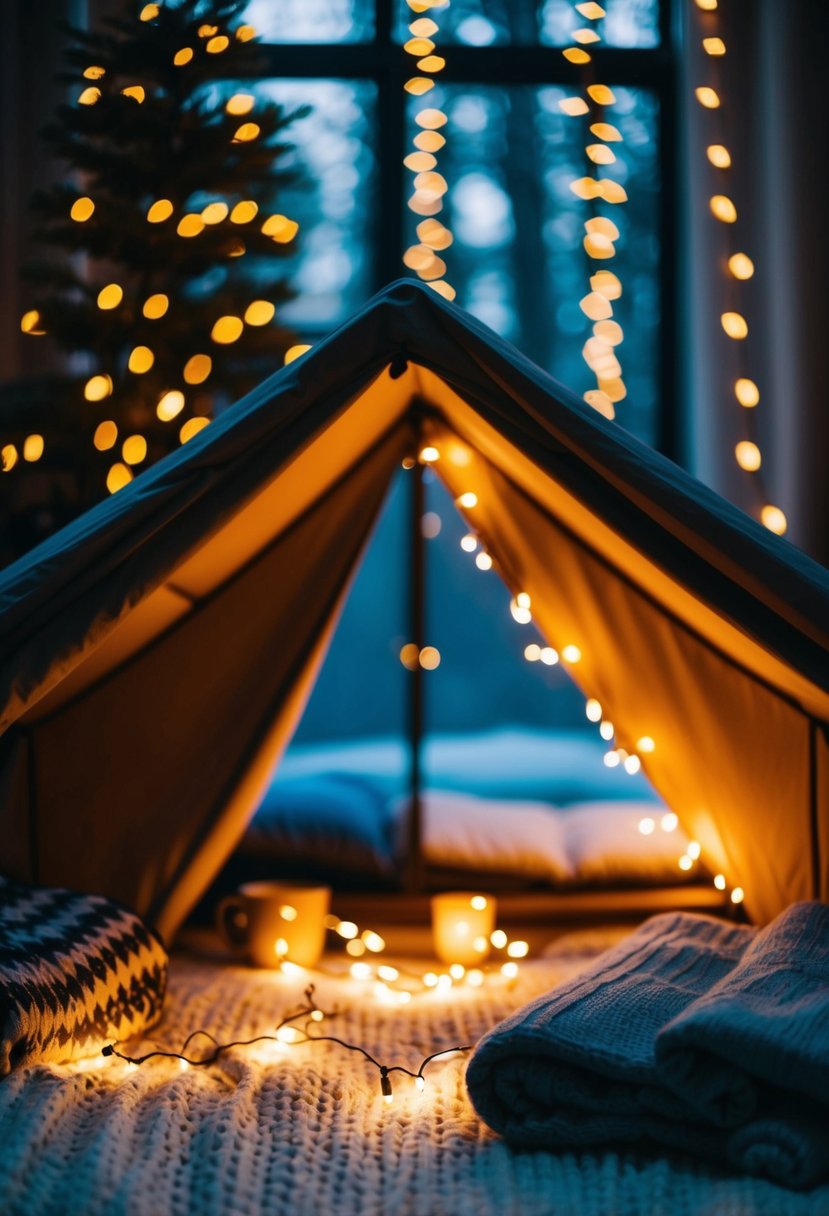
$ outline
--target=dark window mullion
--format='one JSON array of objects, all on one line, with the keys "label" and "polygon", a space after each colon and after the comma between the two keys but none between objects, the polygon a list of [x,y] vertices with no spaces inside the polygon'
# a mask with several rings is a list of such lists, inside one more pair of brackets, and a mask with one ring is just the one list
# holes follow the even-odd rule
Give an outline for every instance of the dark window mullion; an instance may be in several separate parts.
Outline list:
[{"label": "dark window mullion", "polygon": [[[582,80],[578,68],[569,64],[556,48],[481,47],[442,47],[448,65],[440,75],[440,82],[518,84],[565,84],[577,88]],[[281,46],[269,43],[261,48],[267,76],[288,78],[379,78],[389,76],[401,87],[412,71],[402,51],[393,63],[389,63],[389,47],[375,44],[337,46],[301,45]],[[595,68],[599,78],[611,84],[656,88],[663,88],[673,75],[671,56],[662,50],[627,50],[606,49],[594,51]]]},{"label": "dark window mullion", "polygon": [[393,40],[394,28],[394,19],[392,10],[394,6],[393,0],[375,0],[375,44],[380,48],[385,51]]},{"label": "dark window mullion", "polygon": [[392,69],[378,76],[378,128],[377,151],[379,164],[378,237],[374,251],[374,286],[377,290],[405,273],[401,259],[404,248],[404,197],[407,171],[402,161],[406,153],[406,97],[399,75]]},{"label": "dark window mullion", "polygon": [[[658,137],[660,207],[659,266],[660,325],[656,445],[660,451],[679,463],[685,463],[684,422],[681,413],[681,388],[680,347],[678,328],[677,252],[679,191],[678,186],[678,84],[676,72],[670,72],[658,92],[659,106]],[[672,0],[660,0],[660,30],[663,47],[672,46]]]}]

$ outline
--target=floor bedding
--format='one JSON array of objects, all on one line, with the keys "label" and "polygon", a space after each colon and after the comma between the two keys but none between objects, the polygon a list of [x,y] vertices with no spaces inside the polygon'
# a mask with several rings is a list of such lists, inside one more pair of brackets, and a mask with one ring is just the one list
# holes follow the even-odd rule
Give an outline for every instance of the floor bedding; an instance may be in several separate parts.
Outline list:
[{"label": "floor bedding", "polygon": [[[421,1094],[405,1079],[394,1079],[394,1103],[382,1103],[376,1071],[334,1044],[237,1048],[209,1071],[181,1068],[178,1061],[157,1061],[137,1068],[103,1059],[23,1070],[0,1083],[0,1210],[8,1216],[278,1216],[327,1213],[408,1216],[608,1216],[689,1216],[708,1211],[723,1216],[829,1216],[829,1185],[801,1194],[672,1153],[609,1150],[557,1154],[513,1151],[478,1120],[465,1092],[463,1059],[455,1055],[435,1065]],[[329,1030],[366,1047],[382,1062],[416,1064],[426,1053],[477,1039],[493,1025],[549,988],[578,974],[600,951],[619,939],[618,928],[566,935],[542,957],[526,963],[514,984],[496,979],[481,988],[419,995],[400,1008],[383,1005],[368,985],[315,974],[319,1004],[343,1009]],[[207,1028],[222,1041],[265,1032],[300,998],[308,979],[173,956],[166,1018],[143,1045],[178,1046],[195,1029]]]}]

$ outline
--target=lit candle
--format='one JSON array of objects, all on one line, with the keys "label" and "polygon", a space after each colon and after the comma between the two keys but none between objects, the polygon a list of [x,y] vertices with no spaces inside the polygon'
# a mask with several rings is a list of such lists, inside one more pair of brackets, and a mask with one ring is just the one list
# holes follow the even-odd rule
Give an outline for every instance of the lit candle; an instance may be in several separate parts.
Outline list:
[{"label": "lit candle", "polygon": [[496,902],[491,896],[470,892],[451,892],[434,896],[431,901],[434,950],[440,959],[446,963],[473,966],[486,959],[490,948],[490,936],[495,924]]}]

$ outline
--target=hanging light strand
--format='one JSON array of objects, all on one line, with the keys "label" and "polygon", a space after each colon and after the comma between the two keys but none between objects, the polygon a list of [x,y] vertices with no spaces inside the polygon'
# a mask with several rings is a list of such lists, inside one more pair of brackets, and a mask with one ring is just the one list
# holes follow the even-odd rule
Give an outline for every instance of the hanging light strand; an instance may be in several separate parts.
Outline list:
[{"label": "hanging light strand", "polygon": [[[153,1059],[176,1059],[188,1067],[207,1067],[217,1062],[220,1056],[234,1048],[247,1047],[264,1042],[272,1042],[286,1045],[300,1045],[306,1043],[330,1043],[343,1049],[361,1055],[379,1073],[381,1094],[385,1102],[390,1103],[394,1098],[389,1074],[400,1073],[414,1080],[416,1088],[421,1092],[425,1086],[425,1072],[431,1063],[446,1056],[470,1051],[474,1045],[468,1044],[441,1049],[424,1057],[415,1071],[402,1064],[383,1064],[363,1046],[333,1035],[319,1033],[315,1028],[326,1020],[337,1016],[339,1010],[325,1011],[316,1002],[314,984],[309,984],[304,993],[305,1002],[283,1018],[277,1025],[273,1034],[263,1034],[249,1039],[220,1043],[208,1030],[200,1029],[190,1034],[179,1050],[157,1049],[135,1057],[120,1052],[115,1044],[106,1045],[102,1050],[102,1056],[116,1058],[132,1066],[139,1066]],[[187,1050],[196,1038],[206,1038],[214,1045],[212,1050],[201,1056],[190,1055]]]},{"label": "hanging light strand", "polygon": [[728,107],[722,103],[725,96],[724,68],[728,47],[722,35],[719,0],[695,0],[696,31],[698,42],[698,66],[703,82],[694,89],[695,100],[705,112],[706,143],[705,156],[715,184],[709,199],[709,209],[712,219],[720,227],[720,239],[726,251],[722,261],[724,307],[719,321],[730,346],[730,365],[736,371],[731,392],[739,408],[741,436],[734,447],[734,460],[749,479],[755,515],[768,529],[780,535],[787,531],[786,513],[771,501],[763,471],[763,459],[759,440],[758,405],[762,396],[751,367],[748,323],[743,310],[749,282],[755,274],[754,260],[741,246],[739,212],[731,196],[729,179],[733,165],[732,145],[728,137]]},{"label": "hanging light strand", "polygon": [[582,350],[583,359],[596,379],[596,387],[584,392],[584,401],[611,421],[615,417],[616,407],[627,395],[618,352],[625,334],[614,316],[614,303],[622,294],[622,280],[605,264],[615,258],[620,229],[608,215],[599,213],[600,202],[614,208],[628,199],[623,186],[612,178],[592,175],[617,161],[617,150],[623,139],[619,127],[605,120],[606,110],[615,106],[615,95],[609,87],[597,82],[590,49],[602,41],[596,25],[606,14],[600,3],[575,3],[578,20],[588,22],[573,32],[574,45],[561,51],[566,60],[581,67],[581,87],[578,95],[566,97],[558,104],[567,117],[586,121],[589,137],[584,148],[589,174],[572,180],[570,188],[577,197],[590,204],[591,216],[584,223],[583,247],[589,262],[589,290],[580,301],[580,309],[593,324],[592,331]]},{"label": "hanging light strand", "polygon": [[[445,177],[439,172],[439,153],[447,142],[442,130],[446,126],[447,116],[443,110],[427,105],[415,115],[415,123],[419,129],[413,140],[414,150],[405,157],[404,163],[413,175],[414,191],[408,201],[409,210],[421,218],[416,227],[417,242],[408,247],[403,256],[403,263],[431,288],[448,300],[454,300],[456,292],[446,277],[447,267],[442,254],[450,247],[454,239],[451,230],[436,217],[443,209],[448,187]],[[412,96],[419,97],[430,93],[435,86],[435,76],[445,68],[445,59],[437,53],[435,39],[439,32],[439,24],[432,16],[436,10],[448,7],[449,0],[408,0],[409,7],[418,15],[408,26],[409,36],[403,46],[404,52],[416,59],[418,74],[405,81],[404,90]]]}]

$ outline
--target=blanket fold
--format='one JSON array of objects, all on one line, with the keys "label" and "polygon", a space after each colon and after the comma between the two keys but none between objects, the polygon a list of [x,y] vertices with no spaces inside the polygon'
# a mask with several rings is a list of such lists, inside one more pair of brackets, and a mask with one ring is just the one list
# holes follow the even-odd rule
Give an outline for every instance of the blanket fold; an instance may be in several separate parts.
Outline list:
[{"label": "blanket fold", "polygon": [[560,1149],[649,1140],[708,1157],[791,1186],[810,1186],[829,1169],[829,908],[818,904],[795,904],[763,931],[677,912],[652,918],[582,975],[542,997],[494,1029],[481,1041],[467,1069],[467,1086],[480,1116],[515,1146]]}]

